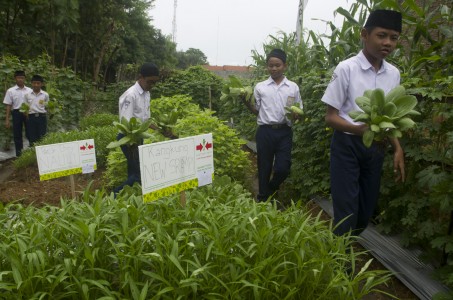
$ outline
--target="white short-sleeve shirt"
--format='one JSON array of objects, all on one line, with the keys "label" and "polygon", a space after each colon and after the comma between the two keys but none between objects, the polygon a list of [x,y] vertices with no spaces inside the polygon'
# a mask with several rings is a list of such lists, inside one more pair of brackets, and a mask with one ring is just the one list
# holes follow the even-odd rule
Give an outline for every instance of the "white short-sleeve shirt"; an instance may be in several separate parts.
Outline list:
[{"label": "white short-sleeve shirt", "polygon": [[137,81],[136,83],[120,96],[119,101],[119,113],[120,121],[124,117],[129,121],[133,117],[145,121],[150,118],[150,91],[144,91]]},{"label": "white short-sleeve shirt", "polygon": [[357,55],[339,63],[334,72],[331,80],[321,100],[325,103],[339,110],[339,116],[352,124],[360,125],[360,122],[355,122],[349,117],[348,113],[352,111],[362,111],[355,102],[356,98],[363,95],[366,90],[381,88],[385,94],[400,84],[400,73],[398,69],[384,60],[379,71],[376,73],[374,68],[366,58],[361,50]]},{"label": "white short-sleeve shirt", "polygon": [[302,108],[302,102],[298,85],[285,77],[279,85],[270,77],[267,80],[257,83],[254,89],[254,95],[256,103],[255,107],[258,110],[257,125],[286,124],[291,125],[290,121],[285,117],[286,112],[285,107],[293,105],[295,103],[300,103]]},{"label": "white short-sleeve shirt", "polygon": [[21,88],[17,85],[15,85],[7,90],[3,103],[7,105],[11,105],[12,110],[13,109],[20,109],[21,106],[24,101],[25,97],[25,95],[33,91],[32,90],[32,89],[28,87],[24,86],[25,87]]},{"label": "white short-sleeve shirt", "polygon": [[25,97],[25,102],[27,102],[28,103],[30,108],[29,111],[30,114],[37,113],[46,113],[46,107],[49,100],[49,94],[46,92],[42,90],[38,93],[36,93],[32,90],[31,92],[26,94]]}]

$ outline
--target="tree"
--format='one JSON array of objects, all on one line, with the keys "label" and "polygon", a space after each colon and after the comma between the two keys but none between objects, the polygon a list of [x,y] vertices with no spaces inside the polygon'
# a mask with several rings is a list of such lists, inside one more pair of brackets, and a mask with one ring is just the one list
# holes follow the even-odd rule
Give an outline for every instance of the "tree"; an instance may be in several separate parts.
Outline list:
[{"label": "tree", "polygon": [[0,54],[12,54],[21,59],[32,59],[45,53],[49,55],[52,63],[63,67],[70,66],[85,80],[98,84],[107,79],[113,81],[116,77],[116,71],[121,65],[140,64],[146,61],[153,61],[160,66],[173,67],[177,64],[175,45],[157,29],[153,27],[148,12],[155,0],[106,0],[102,1],[84,0],[0,0]]},{"label": "tree", "polygon": [[192,66],[208,64],[206,55],[200,50],[194,48],[190,48],[184,52],[183,51],[177,52],[177,57],[178,61],[177,66],[180,69],[185,69]]}]

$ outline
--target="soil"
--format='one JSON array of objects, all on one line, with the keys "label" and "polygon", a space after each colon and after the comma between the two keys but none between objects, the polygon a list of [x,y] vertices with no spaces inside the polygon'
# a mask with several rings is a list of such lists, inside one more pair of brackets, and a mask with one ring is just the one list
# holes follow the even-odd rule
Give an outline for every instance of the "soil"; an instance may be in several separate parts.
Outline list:
[{"label": "soil", "polygon": [[[25,168],[27,169],[15,170],[11,160],[1,162],[0,177],[0,201],[4,203],[15,201],[24,205],[31,205],[42,206],[47,204],[59,206],[61,198],[69,199],[73,198],[70,177],[65,177],[44,181],[39,181],[39,174],[36,166]],[[79,196],[93,180],[91,190],[102,188],[103,184],[102,179],[102,170],[97,170],[91,174],[78,174],[74,175],[75,197]],[[384,291],[397,297],[397,299],[407,299],[405,300],[419,299],[410,290],[395,277],[387,282],[387,285],[378,286],[377,289]],[[330,221],[330,217],[319,207],[313,202],[307,204],[315,216],[322,211],[322,218]],[[256,175],[251,175],[247,180],[251,187],[252,194],[256,196],[257,188],[257,182]],[[379,293],[372,293],[363,298],[367,300],[376,299],[380,300],[393,298],[387,296]],[[375,259],[369,269],[376,270],[383,270],[386,268]],[[255,157],[251,152],[250,157],[254,166],[252,169],[256,170]],[[359,244],[357,251],[364,250]],[[364,262],[369,260],[372,256],[363,259]]]},{"label": "soil", "polygon": [[[24,169],[16,170],[13,165],[13,160],[2,162],[0,173],[0,201],[4,203],[13,202],[20,203],[24,205],[32,204],[38,206],[42,206],[46,204],[53,205],[60,205],[60,198],[67,199],[72,198],[73,189],[72,188],[70,177],[62,177],[50,180],[40,181],[37,166],[28,167]],[[74,193],[75,197],[79,196],[85,189],[92,180],[93,182],[91,188],[96,189],[102,188],[103,184],[102,179],[102,170],[97,170],[93,173],[89,174],[78,174],[72,175],[74,179]]]}]

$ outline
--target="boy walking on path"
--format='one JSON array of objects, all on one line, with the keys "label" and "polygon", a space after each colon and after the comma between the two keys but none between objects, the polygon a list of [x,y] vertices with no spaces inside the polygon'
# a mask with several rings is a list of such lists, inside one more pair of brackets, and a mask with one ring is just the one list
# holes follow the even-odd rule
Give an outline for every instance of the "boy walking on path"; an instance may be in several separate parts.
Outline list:
[{"label": "boy walking on path", "polygon": [[40,75],[34,75],[31,80],[33,90],[29,93],[25,95],[25,102],[29,104],[28,123],[28,130],[30,146],[32,146],[39,140],[47,133],[47,114],[46,107],[49,100],[49,96],[47,92],[41,90],[44,80]]},{"label": "boy walking on path", "polygon": [[[377,205],[384,154],[383,146],[374,142],[370,148],[366,148],[362,141],[362,135],[367,130],[367,125],[352,120],[349,116],[348,112],[360,110],[354,100],[368,90],[382,88],[386,94],[400,83],[400,74],[399,70],[384,60],[396,47],[402,27],[402,18],[401,13],[390,10],[376,10],[370,14],[364,27],[361,32],[363,47],[362,51],[355,56],[340,63],[335,70],[332,78],[321,100],[327,104],[326,123],[334,129],[331,145],[330,170],[331,182],[331,193],[333,201],[335,230],[336,234],[341,235],[351,231],[355,235],[360,234],[366,227]],[[404,163],[404,154],[397,138],[390,140],[394,153],[393,164],[396,180],[404,180],[405,176]]]},{"label": "boy walking on path", "polygon": [[27,128],[27,119],[25,115],[19,110],[21,106],[24,101],[24,96],[33,90],[25,86],[25,72],[21,70],[17,70],[14,75],[16,85],[7,90],[3,103],[6,105],[6,111],[5,126],[8,130],[11,126],[10,121],[10,115],[12,115],[12,124],[14,144],[15,144],[16,157],[19,157],[21,155],[23,148],[23,138],[22,134],[24,127],[28,139]]},{"label": "boy walking on path", "polygon": [[[135,84],[120,96],[119,101],[119,115],[120,121],[124,116],[129,122],[132,117],[139,119],[143,122],[147,121],[150,117],[150,91],[159,79],[159,70],[155,64],[151,63],[146,63],[141,66],[139,73],[139,77]],[[122,145],[121,149],[127,160],[127,165],[128,179],[113,190],[115,195],[121,191],[125,185],[131,186],[136,182],[140,182],[140,171],[138,145],[131,146],[127,145]],[[124,135],[119,133],[116,140],[120,140]]]},{"label": "boy walking on path", "polygon": [[293,134],[290,121],[286,117],[286,112],[285,107],[298,103],[302,104],[298,85],[285,77],[284,73],[286,69],[286,53],[280,49],[274,49],[267,55],[267,69],[270,75],[268,79],[255,85],[254,96],[257,104],[253,106],[248,102],[244,102],[251,112],[257,115],[258,128],[256,134],[257,156],[259,188],[259,192],[257,196],[257,201],[266,201],[269,197],[273,196],[280,186],[290,173],[291,161],[292,140]]}]

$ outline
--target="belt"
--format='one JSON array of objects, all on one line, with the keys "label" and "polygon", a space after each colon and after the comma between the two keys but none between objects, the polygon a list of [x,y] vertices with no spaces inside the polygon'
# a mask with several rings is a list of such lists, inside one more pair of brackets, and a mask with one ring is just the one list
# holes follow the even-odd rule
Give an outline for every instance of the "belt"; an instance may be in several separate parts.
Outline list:
[{"label": "belt", "polygon": [[260,125],[260,126],[268,128],[277,129],[289,128],[289,127],[286,123],[284,124],[268,124]]},{"label": "belt", "polygon": [[46,113],[30,113],[29,116],[30,118],[30,116],[33,117],[45,117],[46,115]]}]

